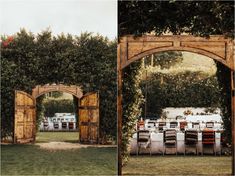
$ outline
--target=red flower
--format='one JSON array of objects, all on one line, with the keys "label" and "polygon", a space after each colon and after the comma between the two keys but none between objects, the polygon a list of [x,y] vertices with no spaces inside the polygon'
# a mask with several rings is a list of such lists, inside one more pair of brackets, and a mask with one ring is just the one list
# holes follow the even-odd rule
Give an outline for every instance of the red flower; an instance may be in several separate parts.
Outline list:
[{"label": "red flower", "polygon": [[9,36],[7,39],[8,42],[14,41],[12,40],[14,39],[13,36]]},{"label": "red flower", "polygon": [[6,38],[8,39],[2,40],[2,45],[5,47],[9,45],[9,43],[13,41],[14,40],[13,36],[9,36],[9,37]]}]

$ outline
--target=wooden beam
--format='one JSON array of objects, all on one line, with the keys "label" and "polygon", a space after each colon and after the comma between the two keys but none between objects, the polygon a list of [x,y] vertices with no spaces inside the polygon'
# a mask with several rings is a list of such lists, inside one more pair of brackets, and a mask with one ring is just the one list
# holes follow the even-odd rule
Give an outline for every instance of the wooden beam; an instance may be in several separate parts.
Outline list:
[{"label": "wooden beam", "polygon": [[122,175],[122,76],[121,59],[121,48],[119,44],[117,50],[117,54],[118,52],[117,57],[118,58],[117,65],[117,70],[118,75],[117,77],[118,85],[118,89],[117,106],[117,112],[118,122],[117,126],[118,130],[118,175]]},{"label": "wooden beam", "polygon": [[83,93],[80,87],[78,86],[72,85],[68,86],[61,84],[57,84],[59,85],[45,85],[41,86],[39,85],[35,87],[32,91],[32,95],[35,99],[36,98],[42,95],[50,92],[55,91],[65,92],[73,95],[80,99],[83,95]]},{"label": "wooden beam", "polygon": [[[221,35],[219,36],[210,36],[209,38],[197,37],[189,35],[176,35],[168,36],[170,35],[156,36],[146,36],[139,37],[127,36],[120,38],[120,44],[123,57],[122,58],[122,68],[126,67],[133,62],[141,58],[151,54],[160,52],[169,51],[186,51],[195,53],[203,55],[211,58],[220,62],[228,67],[233,70],[232,63],[233,59],[231,59],[233,55],[233,40],[225,37]],[[128,55],[124,55],[125,52]]]},{"label": "wooden beam", "polygon": [[232,123],[231,125],[232,127],[232,175],[235,175],[235,97],[234,93],[235,89],[235,80],[234,80],[235,78],[234,71],[231,71],[231,107],[232,105],[231,110],[232,114],[231,112]]}]

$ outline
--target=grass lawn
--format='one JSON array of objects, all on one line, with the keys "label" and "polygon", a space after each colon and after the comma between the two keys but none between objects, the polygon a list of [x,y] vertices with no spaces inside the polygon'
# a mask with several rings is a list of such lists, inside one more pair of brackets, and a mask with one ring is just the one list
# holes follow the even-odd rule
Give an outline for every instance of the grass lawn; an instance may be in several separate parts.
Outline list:
[{"label": "grass lawn", "polygon": [[123,167],[123,174],[126,175],[183,175],[231,175],[232,171],[232,157],[222,156],[214,157],[216,156],[159,156],[131,156],[126,166]]},{"label": "grass lawn", "polygon": [[78,142],[79,138],[79,132],[37,132],[36,136],[36,140],[37,144],[39,141],[40,143],[43,142],[50,142],[54,141],[59,142],[71,142],[75,143]]},{"label": "grass lawn", "polygon": [[35,145],[1,145],[1,175],[105,175],[103,174],[111,175],[115,175],[117,171],[116,164],[116,148],[97,148],[93,147],[70,150],[49,151],[42,149]]},{"label": "grass lawn", "polygon": [[[37,145],[30,144],[14,145],[10,144],[8,145],[1,145],[1,175],[116,175],[117,172],[116,149],[115,147],[106,147],[100,148],[92,147],[75,149],[65,150],[48,150],[42,149]],[[78,142],[78,132],[41,132],[37,134],[36,143],[49,142],[53,141],[62,142]]]}]

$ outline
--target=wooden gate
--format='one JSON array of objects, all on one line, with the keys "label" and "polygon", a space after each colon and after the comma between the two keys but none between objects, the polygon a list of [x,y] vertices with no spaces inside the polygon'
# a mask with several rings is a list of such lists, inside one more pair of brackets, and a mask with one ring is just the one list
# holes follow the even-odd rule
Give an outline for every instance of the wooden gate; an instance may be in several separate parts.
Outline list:
[{"label": "wooden gate", "polygon": [[35,137],[36,111],[36,103],[34,98],[30,95],[24,92],[20,91],[15,91],[15,109],[14,128],[14,143],[24,143],[33,142],[35,141]]},{"label": "wooden gate", "polygon": [[80,99],[79,110],[79,134],[80,138],[79,138],[81,143],[95,143],[97,144],[99,140],[99,93],[97,92],[93,92],[85,95]]}]

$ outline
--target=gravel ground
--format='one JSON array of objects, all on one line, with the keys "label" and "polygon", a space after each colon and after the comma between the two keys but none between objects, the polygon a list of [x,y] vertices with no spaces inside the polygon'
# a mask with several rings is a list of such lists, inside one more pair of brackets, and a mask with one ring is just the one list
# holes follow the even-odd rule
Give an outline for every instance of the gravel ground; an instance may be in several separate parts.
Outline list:
[{"label": "gravel ground", "polygon": [[64,150],[75,149],[91,147],[106,147],[104,148],[111,147],[118,147],[115,145],[89,145],[77,143],[61,142],[49,142],[47,143],[36,143],[36,145],[40,146],[40,148],[48,150]]}]

